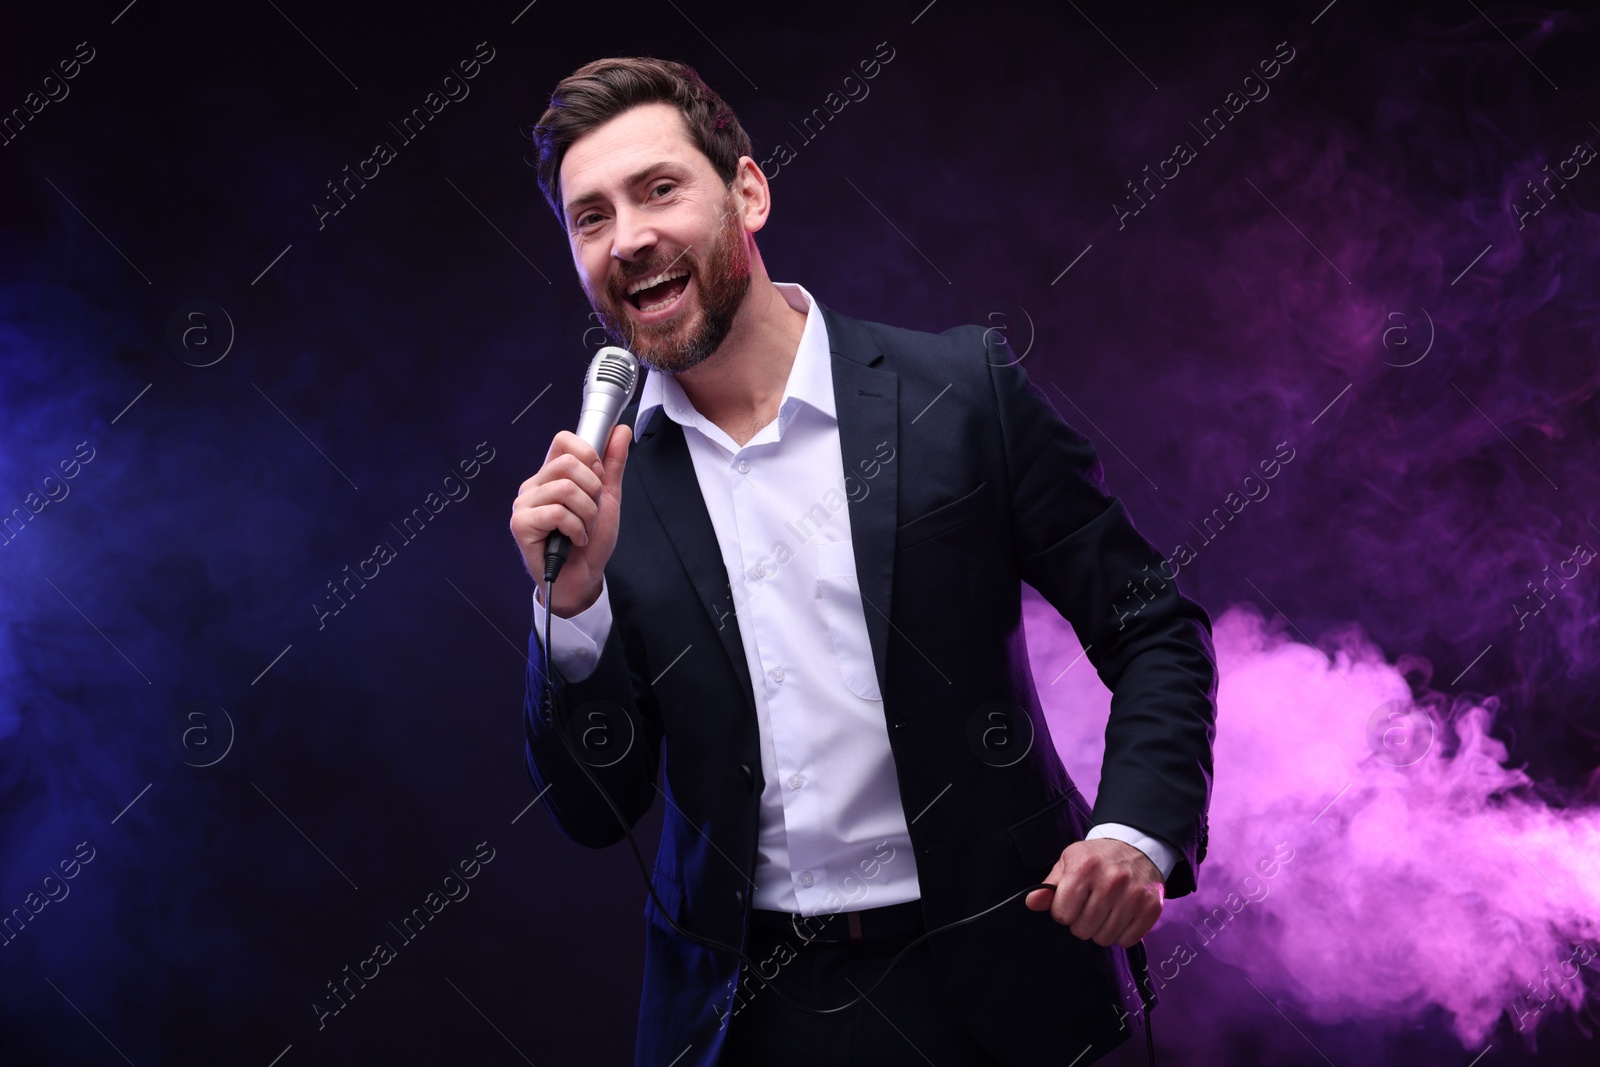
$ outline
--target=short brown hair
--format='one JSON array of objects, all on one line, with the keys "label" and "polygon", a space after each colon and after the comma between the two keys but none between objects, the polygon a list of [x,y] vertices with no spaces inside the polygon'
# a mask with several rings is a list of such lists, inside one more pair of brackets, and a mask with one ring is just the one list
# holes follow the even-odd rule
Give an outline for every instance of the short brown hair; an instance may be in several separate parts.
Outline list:
[{"label": "short brown hair", "polygon": [[627,110],[643,104],[663,102],[675,105],[683,116],[693,142],[708,159],[726,184],[732,184],[740,157],[752,155],[751,142],[731,108],[687,64],[648,57],[618,57],[590,61],[559,82],[552,93],[549,106],[531,132],[537,156],[536,177],[546,199],[565,229],[564,206],[559,186],[559,171],[565,152],[577,139]]}]

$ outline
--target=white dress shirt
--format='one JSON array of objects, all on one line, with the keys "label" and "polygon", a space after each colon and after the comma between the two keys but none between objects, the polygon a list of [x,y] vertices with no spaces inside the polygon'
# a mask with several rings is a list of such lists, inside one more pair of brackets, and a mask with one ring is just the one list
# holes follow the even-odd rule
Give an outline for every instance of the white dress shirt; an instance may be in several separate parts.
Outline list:
[{"label": "white dress shirt", "polygon": [[[651,370],[642,388],[634,428],[636,436],[658,405],[681,426],[732,587],[737,624],[754,689],[763,770],[753,906],[805,915],[880,907],[919,898],[920,893],[855,571],[832,381],[831,352],[823,319],[811,295],[797,284],[774,283],[781,294],[806,320],[776,419],[741,446],[694,408],[674,376]],[[604,581],[598,600],[583,612],[551,621],[551,662],[571,681],[592,674],[613,620]],[[1114,837],[1140,848],[1167,878],[1178,856],[1169,844],[1121,824],[1105,823],[1091,828],[1088,838]],[[535,639],[542,639],[545,618],[535,589]]]}]

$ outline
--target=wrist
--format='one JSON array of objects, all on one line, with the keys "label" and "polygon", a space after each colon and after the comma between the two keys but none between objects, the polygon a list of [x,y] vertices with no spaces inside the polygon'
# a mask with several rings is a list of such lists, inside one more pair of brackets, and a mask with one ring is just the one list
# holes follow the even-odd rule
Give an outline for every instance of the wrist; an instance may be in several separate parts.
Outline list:
[{"label": "wrist", "polygon": [[576,601],[569,602],[564,599],[551,606],[542,594],[543,589],[536,589],[536,595],[540,604],[556,616],[567,619],[586,611],[598,601],[603,587],[603,582],[597,584]]}]

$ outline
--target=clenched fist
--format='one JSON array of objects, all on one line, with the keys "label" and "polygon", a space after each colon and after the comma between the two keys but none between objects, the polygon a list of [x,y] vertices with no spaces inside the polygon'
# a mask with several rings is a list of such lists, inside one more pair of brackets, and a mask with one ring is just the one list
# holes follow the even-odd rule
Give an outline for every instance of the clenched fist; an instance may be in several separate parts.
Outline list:
[{"label": "clenched fist", "polygon": [[[612,428],[603,460],[589,444],[569,430],[556,434],[542,468],[521,485],[513,506],[509,528],[538,587],[539,600],[557,616],[567,618],[591,606],[599,597],[605,567],[617,540],[622,480],[633,429],[623,422]],[[550,532],[560,530],[573,544],[555,584],[555,600],[552,605],[544,580],[545,545]]]},{"label": "clenched fist", "polygon": [[1153,927],[1164,906],[1164,886],[1159,869],[1139,848],[1111,837],[1074,842],[1066,847],[1045,882],[1055,885],[1055,890],[1036,889],[1025,898],[1026,907],[1037,912],[1048,909],[1056,922],[1067,925],[1076,936],[1105,947],[1114,943],[1129,949]]}]

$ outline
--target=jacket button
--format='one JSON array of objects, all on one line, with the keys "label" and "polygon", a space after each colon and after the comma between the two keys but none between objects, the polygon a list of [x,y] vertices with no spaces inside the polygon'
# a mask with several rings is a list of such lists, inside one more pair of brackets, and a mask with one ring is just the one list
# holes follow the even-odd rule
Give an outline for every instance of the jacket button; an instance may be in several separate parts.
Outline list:
[{"label": "jacket button", "polygon": [[735,892],[736,900],[741,906],[744,902],[744,894],[741,888]]},{"label": "jacket button", "polygon": [[754,786],[754,777],[752,769],[749,765],[740,765],[740,771],[741,779],[747,791],[753,790]]}]

